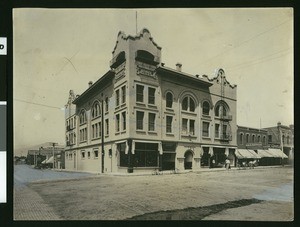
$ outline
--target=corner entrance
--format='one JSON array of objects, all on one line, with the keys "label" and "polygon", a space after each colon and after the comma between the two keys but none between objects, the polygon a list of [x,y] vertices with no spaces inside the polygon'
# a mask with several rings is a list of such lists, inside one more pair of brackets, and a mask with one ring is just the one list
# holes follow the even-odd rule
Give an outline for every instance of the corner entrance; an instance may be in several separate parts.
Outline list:
[{"label": "corner entrance", "polygon": [[184,156],[184,169],[192,169],[192,165],[193,155],[192,151],[188,150],[188,152],[187,150]]}]

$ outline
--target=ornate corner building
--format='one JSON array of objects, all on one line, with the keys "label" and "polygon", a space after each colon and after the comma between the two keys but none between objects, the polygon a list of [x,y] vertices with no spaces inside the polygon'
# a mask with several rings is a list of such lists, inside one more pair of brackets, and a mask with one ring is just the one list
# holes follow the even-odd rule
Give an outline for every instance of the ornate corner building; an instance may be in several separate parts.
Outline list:
[{"label": "ornate corner building", "polygon": [[183,170],[188,169],[195,170],[211,166],[212,158],[216,164],[225,162],[227,157],[234,166],[236,161],[234,153],[237,147],[237,125],[236,120],[237,86],[229,83],[226,79],[224,70],[218,69],[210,79],[207,75],[192,75],[182,71],[182,66],[179,62],[174,69],[165,66],[161,60],[161,47],[155,43],[148,29],[143,29],[138,35],[132,36],[119,32],[110,63],[110,69],[98,80],[94,83],[90,82],[88,89],[81,94],[76,96],[71,89],[66,109],[66,134],[65,165],[66,169],[74,170],[106,173],[113,172],[129,172],[161,170]]}]

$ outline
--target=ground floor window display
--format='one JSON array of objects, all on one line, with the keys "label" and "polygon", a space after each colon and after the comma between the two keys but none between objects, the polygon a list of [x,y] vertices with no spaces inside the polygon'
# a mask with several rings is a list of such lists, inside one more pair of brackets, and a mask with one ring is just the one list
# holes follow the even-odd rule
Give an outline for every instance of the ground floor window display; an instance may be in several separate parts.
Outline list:
[{"label": "ground floor window display", "polygon": [[135,145],[135,149],[133,157],[133,167],[158,167],[159,160],[158,143],[140,143],[136,142]]}]

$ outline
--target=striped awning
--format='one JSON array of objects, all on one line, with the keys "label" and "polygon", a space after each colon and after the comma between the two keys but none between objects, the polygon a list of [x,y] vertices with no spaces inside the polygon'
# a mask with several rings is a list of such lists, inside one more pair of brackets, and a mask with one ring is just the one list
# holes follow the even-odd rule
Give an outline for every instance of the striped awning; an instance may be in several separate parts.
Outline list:
[{"label": "striped awning", "polygon": [[268,154],[269,152],[272,156],[273,154],[273,157],[280,158],[288,158],[288,156],[283,152],[279,149],[269,148],[268,150]]},{"label": "striped awning", "polygon": [[263,157],[261,158],[270,157],[275,157],[273,155],[268,152],[268,150],[257,150],[259,156]]},{"label": "striped awning", "polygon": [[261,158],[255,151],[246,149],[236,149],[235,151],[235,155],[236,155],[238,159],[257,159]]}]

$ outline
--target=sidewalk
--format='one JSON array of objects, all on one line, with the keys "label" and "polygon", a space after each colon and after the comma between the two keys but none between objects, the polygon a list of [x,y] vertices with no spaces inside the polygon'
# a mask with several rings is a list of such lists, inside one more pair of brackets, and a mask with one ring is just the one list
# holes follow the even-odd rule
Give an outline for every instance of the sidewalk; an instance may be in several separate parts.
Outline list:
[{"label": "sidewalk", "polygon": [[26,186],[25,186],[20,189],[15,190],[14,195],[14,207],[13,205],[14,213],[14,220],[62,220],[54,211],[51,207],[47,205],[43,199],[34,191]]}]

